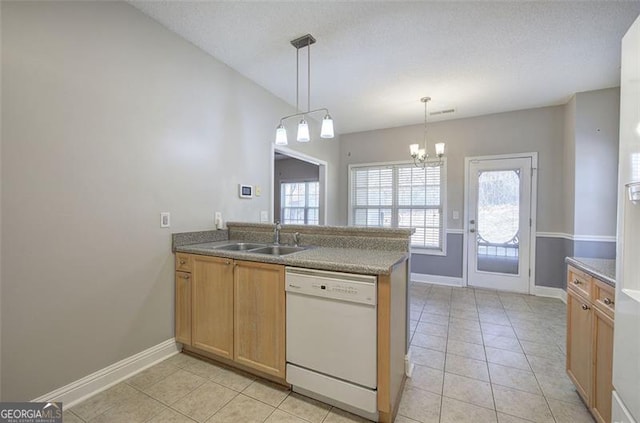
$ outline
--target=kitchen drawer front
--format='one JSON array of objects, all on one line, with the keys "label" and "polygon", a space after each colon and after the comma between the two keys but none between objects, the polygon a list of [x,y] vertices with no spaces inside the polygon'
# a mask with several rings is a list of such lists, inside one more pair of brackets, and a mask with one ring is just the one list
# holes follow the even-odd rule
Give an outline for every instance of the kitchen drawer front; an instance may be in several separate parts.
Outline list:
[{"label": "kitchen drawer front", "polygon": [[615,304],[615,289],[609,285],[597,279],[593,279],[593,300],[596,307],[608,316],[613,319],[614,318]]},{"label": "kitchen drawer front", "polygon": [[593,280],[591,276],[569,265],[568,272],[567,287],[573,290],[582,296],[586,299],[591,300],[591,296],[592,286]]},{"label": "kitchen drawer front", "polygon": [[175,262],[176,271],[185,272],[189,272],[189,274],[192,270],[192,258],[189,254],[176,253],[176,264]]}]

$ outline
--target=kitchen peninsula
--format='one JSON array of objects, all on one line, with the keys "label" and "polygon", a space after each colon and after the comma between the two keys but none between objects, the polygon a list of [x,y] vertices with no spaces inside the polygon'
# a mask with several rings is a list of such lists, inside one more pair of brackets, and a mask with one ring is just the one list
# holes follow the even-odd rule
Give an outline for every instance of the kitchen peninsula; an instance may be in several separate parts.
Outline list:
[{"label": "kitchen peninsula", "polygon": [[[176,255],[176,340],[183,344],[184,351],[209,358],[285,385],[292,385],[294,390],[381,422],[394,421],[405,380],[405,359],[408,341],[408,310],[409,252],[411,229],[393,229],[262,224],[250,223],[228,223],[226,230],[174,234],[172,248]],[[351,360],[362,368],[347,378],[339,364]],[[330,347],[333,338],[336,344],[344,344],[340,359],[328,360],[337,348]],[[297,306],[296,297],[308,301],[314,296],[323,297],[315,305]],[[336,322],[334,327],[351,335],[340,338],[328,329],[332,317]],[[315,320],[306,310],[314,311],[326,306],[326,320],[320,316]],[[342,313],[353,318],[338,324],[337,319]],[[314,353],[324,345],[327,351]],[[301,321],[310,326],[306,332]],[[366,357],[372,357],[369,369]],[[317,365],[318,372],[308,371]],[[346,304],[353,304],[348,312]]]}]

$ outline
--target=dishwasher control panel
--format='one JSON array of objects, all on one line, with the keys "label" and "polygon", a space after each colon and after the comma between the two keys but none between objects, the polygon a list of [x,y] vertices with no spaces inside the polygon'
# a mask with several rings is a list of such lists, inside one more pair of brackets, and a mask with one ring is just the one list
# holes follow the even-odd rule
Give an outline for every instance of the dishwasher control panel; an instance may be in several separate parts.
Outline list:
[{"label": "dishwasher control panel", "polygon": [[286,281],[285,290],[289,292],[340,300],[371,305],[376,305],[377,278],[374,276],[351,274],[295,268],[286,268]]}]

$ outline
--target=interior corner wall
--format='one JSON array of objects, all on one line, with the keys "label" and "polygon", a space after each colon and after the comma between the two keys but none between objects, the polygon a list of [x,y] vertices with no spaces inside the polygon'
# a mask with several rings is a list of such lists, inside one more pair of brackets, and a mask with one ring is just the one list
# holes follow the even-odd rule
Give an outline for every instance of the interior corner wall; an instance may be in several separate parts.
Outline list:
[{"label": "interior corner wall", "polygon": [[580,236],[601,236],[616,237],[617,207],[619,124],[620,92],[619,87],[601,90],[576,93],[575,98],[576,109],[575,120],[575,189],[574,234]]},{"label": "interior corner wall", "polygon": [[564,211],[563,216],[563,227],[561,232],[568,234],[574,234],[575,193],[575,166],[576,143],[575,136],[576,114],[576,99],[575,94],[564,107],[565,117],[564,127],[563,154],[563,185],[564,189],[563,206]]},{"label": "interior corner wall", "polygon": [[[271,155],[275,124],[294,108],[124,2],[20,2],[0,2],[2,47],[1,210],[1,343],[2,400],[7,401],[31,400],[173,337],[174,269],[170,233],[212,229],[214,211],[222,211],[224,220],[259,221],[261,210],[270,210],[271,193],[242,201],[237,192],[238,183],[268,186],[272,170]],[[331,183],[337,192],[338,141],[313,140],[309,146],[293,148],[329,162]],[[160,212],[171,212],[171,229],[159,228]]]},{"label": "interior corner wall", "polygon": [[319,180],[319,166],[308,162],[293,158],[275,160],[274,169],[274,220],[281,220],[280,211],[281,207],[281,182],[306,182]]}]

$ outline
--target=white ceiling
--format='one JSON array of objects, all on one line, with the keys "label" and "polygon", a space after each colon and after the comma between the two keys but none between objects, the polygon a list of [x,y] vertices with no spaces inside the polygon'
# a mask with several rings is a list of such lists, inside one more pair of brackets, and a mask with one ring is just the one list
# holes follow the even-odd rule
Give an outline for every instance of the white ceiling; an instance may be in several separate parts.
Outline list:
[{"label": "white ceiling", "polygon": [[[296,50],[289,41],[310,32],[318,41],[311,48],[311,108],[326,107],[332,112],[338,134],[421,123],[424,111],[419,97],[431,95],[430,112],[455,106],[457,112],[429,120],[450,119],[566,103],[573,93],[611,87],[619,85],[620,40],[640,11],[640,1],[613,1],[467,2],[343,1],[248,2],[240,1],[151,1],[129,0],[135,7],[289,103],[295,105]],[[306,49],[301,49],[302,73],[306,73]]]}]

